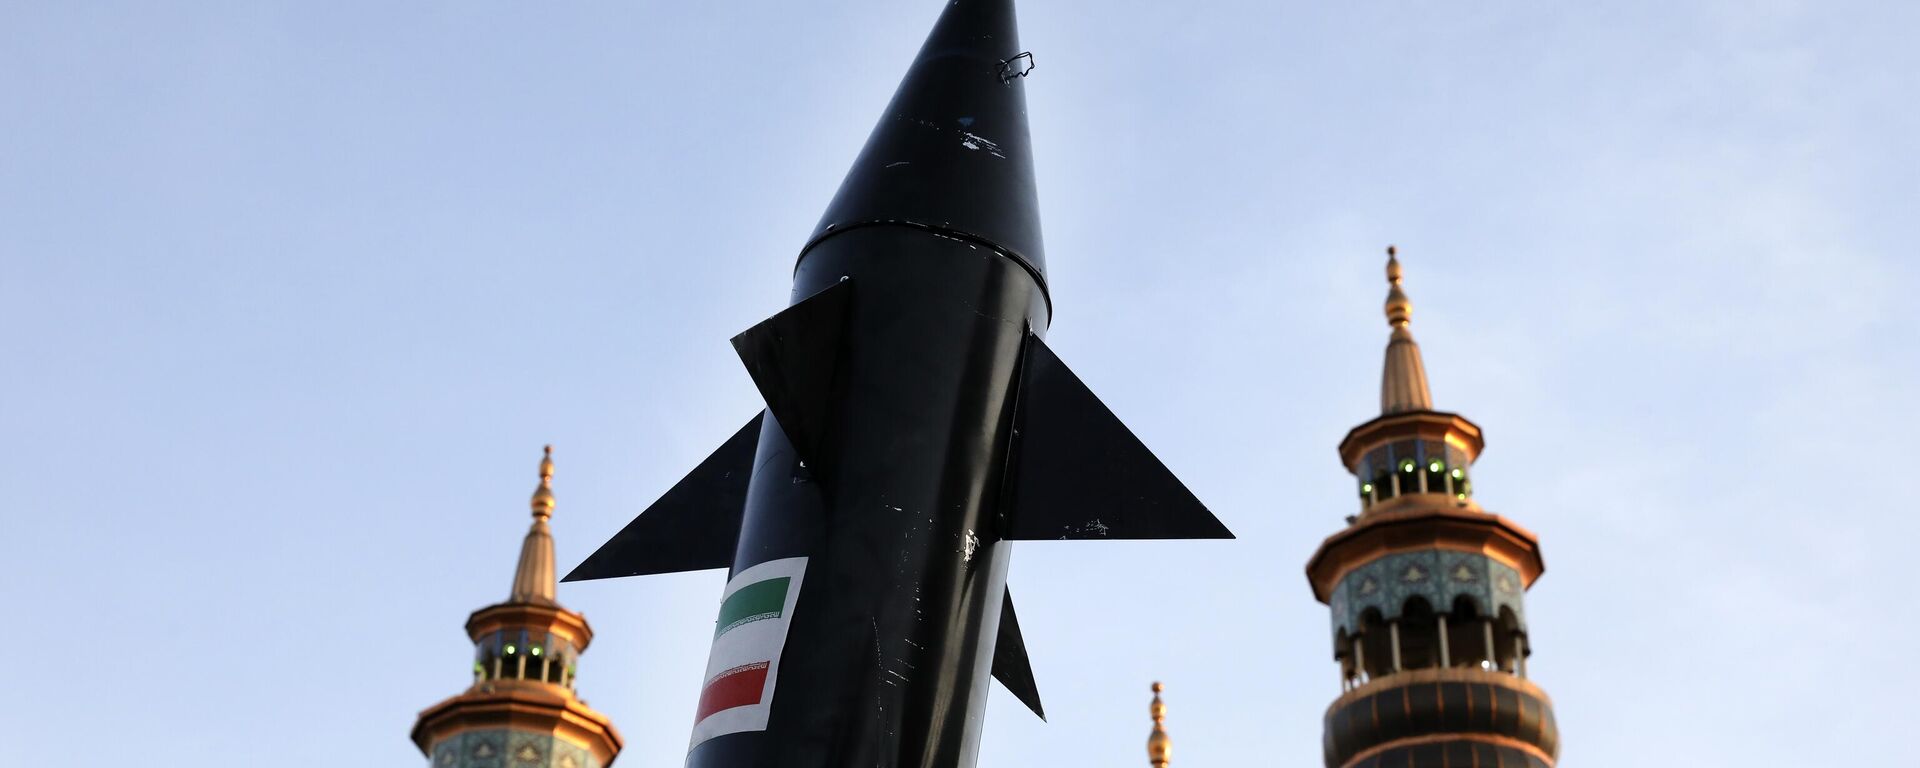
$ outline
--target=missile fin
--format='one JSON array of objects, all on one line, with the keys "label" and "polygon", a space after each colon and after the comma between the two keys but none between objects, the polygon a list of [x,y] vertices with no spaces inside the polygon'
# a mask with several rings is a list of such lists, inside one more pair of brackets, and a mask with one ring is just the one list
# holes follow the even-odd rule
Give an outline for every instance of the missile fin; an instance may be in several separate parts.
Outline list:
[{"label": "missile fin", "polygon": [[1231,539],[1233,535],[1071,371],[1036,335],[1027,335],[1015,410],[1015,435],[1002,527],[1005,538],[1014,540],[1099,539]]},{"label": "missile fin", "polygon": [[1004,596],[991,671],[992,675],[1042,720],[1046,720],[1030,661],[1018,623],[1009,589]]},{"label": "missile fin", "polygon": [[850,280],[843,278],[840,282],[805,299],[734,337],[731,342],[781,429],[788,436],[802,460],[818,466],[826,459],[832,403],[839,401],[834,395],[851,289]]},{"label": "missile fin", "polygon": [[566,582],[690,571],[730,567],[734,558],[752,467],[764,413],[755,416],[700,464],[566,576]]}]

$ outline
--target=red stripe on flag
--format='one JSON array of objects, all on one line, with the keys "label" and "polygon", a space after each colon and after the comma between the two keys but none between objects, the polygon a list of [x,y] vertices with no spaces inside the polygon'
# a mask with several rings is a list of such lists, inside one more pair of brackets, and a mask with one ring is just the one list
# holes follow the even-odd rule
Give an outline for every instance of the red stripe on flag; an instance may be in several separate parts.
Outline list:
[{"label": "red stripe on flag", "polygon": [[731,668],[717,675],[705,686],[699,701],[696,716],[696,724],[714,713],[731,708],[759,703],[765,685],[770,663],[764,661]]}]

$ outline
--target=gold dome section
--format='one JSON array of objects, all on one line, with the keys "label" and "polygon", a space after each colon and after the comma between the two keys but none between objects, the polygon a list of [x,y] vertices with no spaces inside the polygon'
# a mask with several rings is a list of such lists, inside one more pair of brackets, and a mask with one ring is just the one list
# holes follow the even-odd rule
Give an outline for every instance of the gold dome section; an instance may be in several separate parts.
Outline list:
[{"label": "gold dome section", "polygon": [[544,454],[539,466],[540,482],[531,499],[531,509],[534,517],[543,519],[551,517],[556,505],[551,486],[554,469],[552,458],[552,445],[545,445]]},{"label": "gold dome section", "polygon": [[1385,313],[1391,326],[1398,328],[1409,325],[1412,308],[1412,303],[1401,288],[1403,274],[1401,266],[1397,259],[1397,247],[1389,245],[1387,249],[1389,260],[1386,267],[1386,274],[1390,287],[1389,293],[1384,306]]},{"label": "gold dome section", "polygon": [[1154,695],[1150,705],[1150,715],[1154,724],[1147,743],[1147,748],[1150,764],[1156,768],[1165,768],[1170,762],[1172,747],[1171,739],[1164,729],[1164,721],[1166,713],[1166,707],[1160,696],[1165,686],[1156,681],[1152,684],[1151,689]]}]

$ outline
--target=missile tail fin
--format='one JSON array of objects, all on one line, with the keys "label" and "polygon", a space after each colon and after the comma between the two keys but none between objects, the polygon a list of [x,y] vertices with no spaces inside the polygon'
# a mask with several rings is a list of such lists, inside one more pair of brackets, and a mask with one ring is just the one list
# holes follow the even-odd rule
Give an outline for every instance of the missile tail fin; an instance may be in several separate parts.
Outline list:
[{"label": "missile tail fin", "polygon": [[1016,540],[1094,539],[1229,539],[1235,537],[1099,400],[1037,336],[1029,334],[1026,340],[1015,416],[1016,434],[1002,528],[1006,538]]},{"label": "missile tail fin", "polygon": [[1002,609],[991,668],[992,675],[1042,720],[1046,719],[1030,662],[1014,609],[1009,589],[1004,596]]},{"label": "missile tail fin", "polygon": [[834,390],[839,384],[837,374],[851,287],[846,279],[799,302],[734,337],[731,342],[783,432],[789,437],[802,460],[819,466],[826,458],[831,404],[837,401]]},{"label": "missile tail fin", "polygon": [[748,485],[764,413],[754,417],[678,483],[561,580],[567,582],[731,567],[739,534]]}]

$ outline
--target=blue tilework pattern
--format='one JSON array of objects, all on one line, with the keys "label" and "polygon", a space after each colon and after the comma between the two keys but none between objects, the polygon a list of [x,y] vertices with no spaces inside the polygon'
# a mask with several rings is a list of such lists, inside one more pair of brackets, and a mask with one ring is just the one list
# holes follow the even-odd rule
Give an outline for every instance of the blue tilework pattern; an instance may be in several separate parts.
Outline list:
[{"label": "blue tilework pattern", "polygon": [[1427,550],[1386,555],[1362,565],[1344,576],[1329,599],[1332,622],[1331,632],[1336,642],[1343,628],[1350,635],[1357,631],[1361,615],[1369,608],[1378,609],[1385,620],[1396,619],[1410,597],[1424,597],[1436,612],[1446,612],[1460,595],[1471,597],[1478,611],[1497,616],[1501,608],[1511,608],[1524,630],[1523,583],[1517,571],[1485,555],[1447,550]]},{"label": "blue tilework pattern", "polygon": [[430,768],[601,768],[589,751],[569,742],[544,733],[500,729],[468,731],[453,735],[434,745],[430,762]]}]

